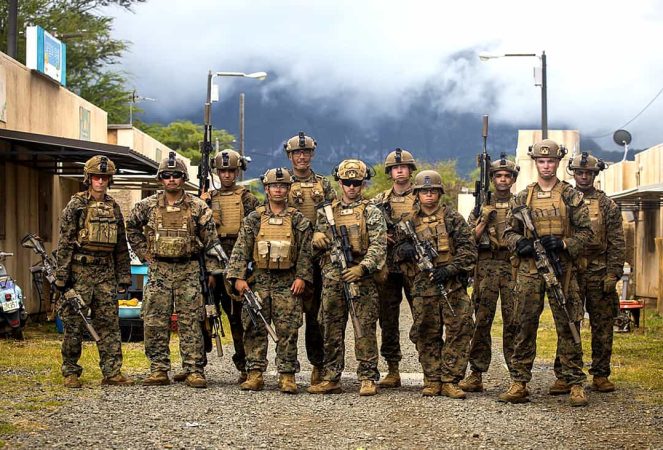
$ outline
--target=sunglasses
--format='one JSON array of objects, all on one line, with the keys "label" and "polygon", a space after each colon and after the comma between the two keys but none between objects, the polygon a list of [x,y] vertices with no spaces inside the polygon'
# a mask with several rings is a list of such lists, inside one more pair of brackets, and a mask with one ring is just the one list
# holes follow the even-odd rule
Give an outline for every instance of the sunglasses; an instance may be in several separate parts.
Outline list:
[{"label": "sunglasses", "polygon": [[347,186],[359,187],[360,186],[363,184],[363,180],[350,180],[342,179],[341,182],[342,185]]},{"label": "sunglasses", "polygon": [[94,180],[98,181],[102,180],[106,181],[110,179],[109,175],[96,174],[92,174],[91,177]]},{"label": "sunglasses", "polygon": [[426,188],[422,189],[419,189],[419,193],[427,195],[438,193],[440,193],[440,190],[436,188]]},{"label": "sunglasses", "polygon": [[300,150],[295,150],[291,151],[291,155],[296,156],[300,156],[304,155],[305,156],[309,156],[312,154],[312,150],[308,149],[298,149]]},{"label": "sunglasses", "polygon": [[179,172],[162,172],[160,176],[161,179],[169,179],[171,178],[176,179],[180,179],[183,177],[183,173]]}]

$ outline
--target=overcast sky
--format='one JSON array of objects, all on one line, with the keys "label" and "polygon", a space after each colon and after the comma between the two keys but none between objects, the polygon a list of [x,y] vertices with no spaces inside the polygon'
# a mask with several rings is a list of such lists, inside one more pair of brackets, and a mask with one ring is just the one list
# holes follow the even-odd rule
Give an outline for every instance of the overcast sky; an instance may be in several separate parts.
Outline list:
[{"label": "overcast sky", "polygon": [[[460,2],[328,0],[320,1],[241,0],[149,0],[134,7],[133,14],[112,8],[106,11],[115,16],[115,37],[132,41],[131,51],[124,57],[124,65],[141,95],[158,98],[158,104],[143,104],[150,116],[172,119],[203,107],[207,71],[269,71],[273,76],[260,85],[259,95],[267,102],[274,89],[286,88],[297,98],[366,122],[382,115],[398,116],[408,102],[408,94],[427,85],[442,86],[441,97],[430,99],[440,109],[491,115],[491,120],[516,125],[540,121],[540,89],[534,86],[533,67],[539,64],[539,58],[503,58],[480,63],[478,53],[540,53],[545,49],[548,59],[549,128],[564,124],[587,137],[609,135],[599,141],[605,149],[618,150],[611,142],[612,132],[634,117],[663,87],[663,55],[660,49],[663,26],[663,1],[632,0],[628,2],[582,1],[468,1]],[[633,147],[642,148],[663,142],[663,94],[639,118],[625,128],[633,134]],[[221,96],[234,95],[256,81],[221,79]]]}]

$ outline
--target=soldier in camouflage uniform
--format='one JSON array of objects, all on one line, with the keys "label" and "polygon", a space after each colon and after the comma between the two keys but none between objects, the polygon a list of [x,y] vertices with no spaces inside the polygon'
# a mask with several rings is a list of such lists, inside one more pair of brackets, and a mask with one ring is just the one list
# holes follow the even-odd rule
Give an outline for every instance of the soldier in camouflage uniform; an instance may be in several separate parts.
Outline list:
[{"label": "soldier in camouflage uniform", "polygon": [[320,384],[310,386],[307,392],[317,394],[341,393],[340,379],[344,367],[345,349],[344,337],[349,312],[344,293],[344,283],[352,283],[356,286],[359,299],[355,302],[355,309],[362,337],[358,337],[355,329],[355,354],[358,361],[357,375],[361,382],[360,395],[368,396],[377,394],[376,382],[380,376],[377,366],[378,358],[376,335],[376,324],[378,319],[379,301],[373,275],[381,270],[385,262],[387,240],[385,219],[380,210],[360,196],[364,184],[373,174],[361,160],[345,160],[333,171],[342,191],[342,198],[325,207],[334,220],[338,230],[346,226],[353,260],[342,273],[331,261],[328,249],[331,243],[330,225],[324,210],[319,210],[316,230],[312,243],[315,250],[322,253],[323,293],[319,318],[323,330],[325,358],[323,380]]},{"label": "soldier in camouflage uniform", "polygon": [[[621,209],[602,191],[594,188],[594,180],[597,174],[606,167],[604,162],[585,152],[569,160],[569,170],[573,171],[577,189],[583,193],[583,199],[589,210],[594,239],[583,250],[583,264],[579,266],[578,279],[581,298],[589,315],[591,330],[592,364],[589,372],[593,377],[592,388],[600,392],[613,392],[616,386],[609,380],[612,349],[614,319],[619,311],[619,301],[615,287],[623,272],[623,263],[625,256],[625,242],[622,224]],[[563,380],[559,354],[555,361],[555,372],[557,379],[549,391],[553,395],[568,393],[571,389]]]},{"label": "soldier in camouflage uniform", "polygon": [[[115,164],[105,156],[94,156],[85,163],[83,183],[88,187],[87,191],[75,194],[63,211],[57,250],[56,288],[62,292],[72,287],[80,296],[84,303],[90,308],[93,326],[101,338],[97,345],[104,385],[126,385],[134,383],[121,373],[122,357],[118,312],[117,293],[124,293],[131,283],[130,263],[123,216],[119,206],[107,192],[112,183],[112,175],[116,173]],[[63,358],[62,371],[65,386],[69,388],[81,388],[79,377],[84,369],[77,363],[81,356],[84,325],[82,318],[66,303],[61,302],[59,313],[65,326],[61,353]]]},{"label": "soldier in camouflage uniform", "polygon": [[[420,270],[416,263],[414,242],[407,240],[398,245],[395,251],[396,259],[401,262],[403,273],[412,278],[413,312],[413,322],[410,337],[416,346],[426,382],[422,391],[422,396],[437,396],[441,395],[462,400],[467,396],[457,385],[462,378],[468,359],[469,347],[473,329],[472,306],[466,291],[466,281],[476,262],[477,250],[473,234],[467,223],[459,213],[439,200],[444,192],[441,177],[435,170],[424,170],[415,177],[414,190],[417,200],[411,222],[420,242],[426,242],[438,253],[432,262],[434,267],[432,272]],[[446,289],[446,299],[441,291],[440,285]]]},{"label": "soldier in camouflage uniform", "polygon": [[401,383],[399,371],[399,363],[402,357],[400,345],[399,318],[401,301],[404,293],[411,308],[412,300],[408,279],[404,277],[399,266],[394,260],[394,249],[399,243],[403,235],[397,232],[397,225],[399,221],[409,219],[412,213],[415,197],[412,187],[411,177],[416,169],[416,161],[410,152],[398,148],[388,154],[384,162],[385,172],[392,180],[392,187],[387,190],[376,195],[371,201],[384,212],[387,225],[387,237],[388,243],[385,269],[388,273],[384,282],[378,283],[378,291],[380,302],[380,310],[379,321],[381,329],[381,354],[388,364],[388,375],[379,383],[379,387],[392,388],[399,387]]},{"label": "soldier in camouflage uniform", "polygon": [[[144,290],[142,313],[144,322],[145,352],[150,362],[151,373],[142,383],[146,386],[167,385],[171,383],[167,373],[171,367],[169,354],[170,318],[173,312],[177,312],[182,368],[187,374],[185,381],[189,387],[205,388],[207,384],[204,374],[206,359],[201,325],[205,315],[199,276],[199,253],[219,243],[211,210],[204,201],[186,192],[184,186],[188,173],[184,161],[176,157],[175,151],[171,153],[160,162],[157,177],[164,187],[163,191],[142,200],[134,206],[127,224],[127,235],[132,248],[138,257],[149,264],[149,281]],[[220,269],[217,259],[206,256],[207,270],[219,273]]]},{"label": "soldier in camouflage uniform", "polygon": [[515,182],[520,169],[516,164],[506,158],[506,154],[502,153],[500,159],[492,163],[489,171],[495,191],[489,203],[482,206],[479,218],[472,211],[468,221],[473,230],[478,249],[478,259],[474,276],[473,303],[476,323],[470,349],[469,361],[471,372],[469,376],[458,384],[466,392],[483,392],[482,374],[488,371],[491,360],[491,329],[495,315],[498,298],[500,299],[503,327],[503,352],[506,365],[510,368],[514,342],[517,327],[513,319],[514,304],[513,299],[513,283],[512,268],[510,260],[511,254],[502,235],[506,225],[506,218],[513,196],[510,191]]},{"label": "soldier in camouflage uniform", "polygon": [[[273,323],[278,339],[276,351],[276,363],[279,374],[279,388],[281,392],[295,394],[297,390],[294,374],[299,371],[297,352],[298,330],[302,324],[303,305],[302,298],[307,283],[313,283],[312,272],[311,241],[312,227],[310,222],[301,212],[287,205],[288,192],[292,183],[291,175],[286,168],[269,169],[261,178],[268,201],[265,205],[260,206],[243,220],[236,243],[233,249],[227,274],[238,294],[243,294],[249,287],[246,280],[248,264],[253,262],[255,282],[254,292],[262,298],[262,311],[267,321]],[[267,352],[268,346],[267,331],[262,323],[253,324],[247,311],[243,311],[242,317],[245,330],[244,342],[247,361],[248,379],[240,385],[242,390],[262,390],[264,385],[263,374],[267,367]]]},{"label": "soldier in camouflage uniform", "polygon": [[[317,216],[316,209],[323,202],[330,202],[336,199],[336,194],[328,179],[315,173],[311,167],[311,161],[314,156],[317,143],[313,138],[301,132],[296,136],[290,138],[284,145],[284,149],[291,163],[293,183],[289,192],[288,205],[297,208],[312,224],[314,229]],[[322,365],[324,360],[322,331],[318,319],[322,289],[322,279],[319,261],[314,261],[313,270],[313,284],[308,284],[303,297],[303,306],[305,321],[305,342],[308,360],[312,365],[311,384],[318,384],[321,380]]]},{"label": "soldier in camouflage uniform", "polygon": [[[538,180],[516,195],[512,203],[513,207],[525,205],[530,211],[534,225],[548,254],[557,254],[561,262],[562,274],[561,284],[567,299],[567,311],[577,330],[583,314],[575,273],[575,266],[585,247],[591,240],[593,235],[587,206],[583,203],[583,195],[567,183],[558,179],[556,173],[558,166],[567,150],[552,140],[546,139],[531,146],[529,154],[535,160],[538,173]],[[500,401],[520,403],[529,401],[529,392],[525,386],[531,379],[531,373],[536,353],[536,341],[539,319],[544,307],[545,282],[535,266],[533,240],[528,230],[509,211],[504,238],[515,255],[513,263],[517,268],[514,297],[516,302],[515,315],[519,327],[510,368],[512,383],[509,389],[499,396]],[[557,301],[550,302],[558,338],[558,351],[561,363],[560,372],[564,382],[571,386],[570,402],[572,406],[586,406],[588,402],[583,386],[586,377],[582,370],[582,345],[574,343],[566,314]]]}]

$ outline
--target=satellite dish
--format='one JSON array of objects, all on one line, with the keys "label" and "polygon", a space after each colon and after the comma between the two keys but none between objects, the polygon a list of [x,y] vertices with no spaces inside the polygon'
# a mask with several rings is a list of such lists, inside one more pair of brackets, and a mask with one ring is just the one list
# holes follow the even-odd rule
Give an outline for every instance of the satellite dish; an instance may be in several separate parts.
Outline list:
[{"label": "satellite dish", "polygon": [[622,129],[615,131],[613,135],[613,139],[616,144],[620,146],[627,145],[631,143],[632,138],[631,134],[627,131]]}]

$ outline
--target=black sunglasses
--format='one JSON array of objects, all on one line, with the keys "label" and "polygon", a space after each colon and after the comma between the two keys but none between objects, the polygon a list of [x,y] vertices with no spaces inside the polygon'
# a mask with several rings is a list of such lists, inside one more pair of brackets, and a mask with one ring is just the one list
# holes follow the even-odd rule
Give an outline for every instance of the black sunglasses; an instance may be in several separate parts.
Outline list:
[{"label": "black sunglasses", "polygon": [[345,186],[349,186],[358,187],[362,185],[363,181],[364,180],[350,180],[342,179],[341,182],[341,184]]},{"label": "black sunglasses", "polygon": [[176,179],[180,179],[183,177],[183,173],[179,172],[162,172],[160,176],[161,179],[169,179],[171,178]]}]

